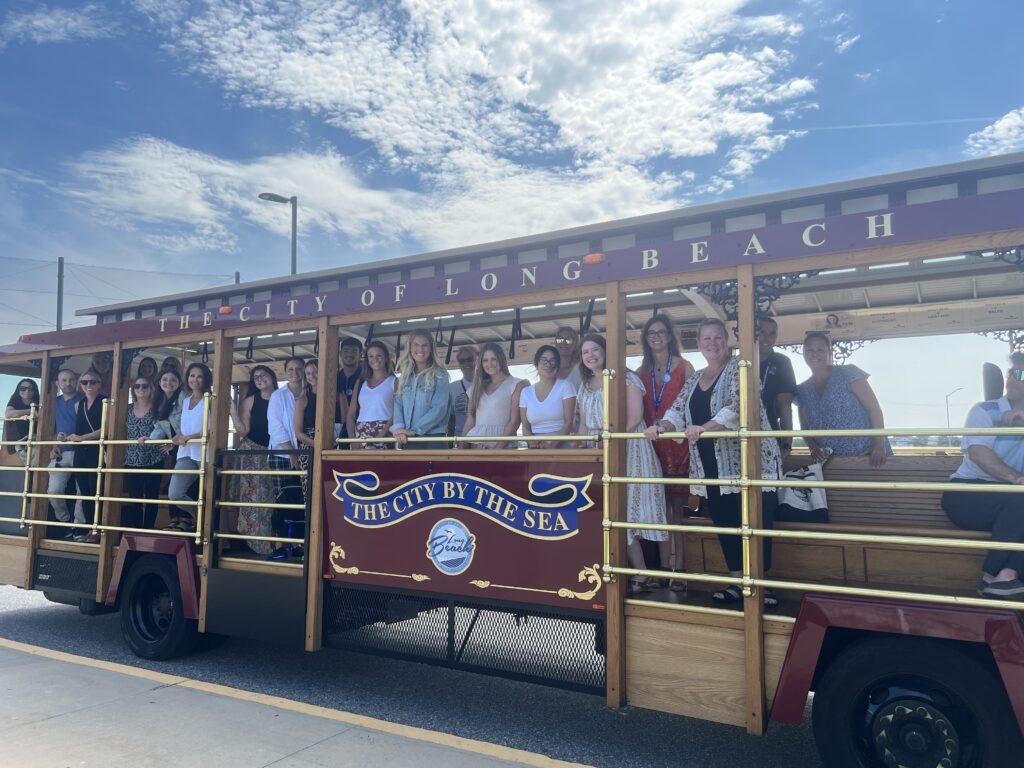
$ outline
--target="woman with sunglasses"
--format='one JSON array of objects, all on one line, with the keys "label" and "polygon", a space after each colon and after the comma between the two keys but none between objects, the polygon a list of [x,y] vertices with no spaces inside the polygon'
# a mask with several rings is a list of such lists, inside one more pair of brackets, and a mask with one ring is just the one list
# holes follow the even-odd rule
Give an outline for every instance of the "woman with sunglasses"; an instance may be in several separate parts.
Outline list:
[{"label": "woman with sunglasses", "polygon": [[[76,443],[98,440],[101,434],[103,403],[105,399],[100,394],[103,383],[101,375],[95,369],[89,369],[78,381],[86,397],[77,404],[76,415],[75,432],[67,437],[68,441]],[[82,497],[83,512],[87,525],[94,521],[95,503],[94,498],[99,490],[97,473],[89,472],[74,472],[78,495]],[[77,445],[74,451],[73,468],[97,470],[99,462],[99,446],[94,444]],[[100,542],[96,533],[81,532],[74,539],[79,542],[94,544]]]},{"label": "woman with sunglasses", "polygon": [[[568,380],[557,378],[562,358],[555,346],[545,344],[538,348],[534,357],[534,363],[538,376],[538,382],[523,389],[519,401],[520,417],[524,436],[540,435],[549,436],[564,436],[572,432],[576,407],[576,390]],[[528,448],[559,448],[563,444],[558,440],[529,441]]]},{"label": "woman with sunglasses", "polygon": [[[140,372],[132,386],[132,402],[129,406],[126,417],[126,438],[136,442],[126,446],[124,466],[131,469],[162,470],[164,463],[164,455],[159,446],[149,446],[137,443],[140,438],[149,436],[155,427],[154,385],[148,376]],[[141,501],[158,499],[162,476],[158,471],[124,473],[125,496]],[[156,504],[131,503],[123,505],[121,522],[124,527],[154,529],[158,509]]]},{"label": "woman with sunglasses", "polygon": [[[33,403],[38,407],[40,398],[38,386],[35,381],[26,378],[19,381],[16,390],[9,399],[5,412],[5,417],[13,420],[5,422],[5,440],[12,442],[27,440],[29,429],[29,420],[21,418],[30,415]],[[24,465],[27,457],[27,446],[8,446],[8,451],[12,453],[17,452]]]},{"label": "woman with sunglasses", "polygon": [[[258,536],[273,536],[272,510],[263,505],[276,502],[276,488],[275,477],[258,474],[269,469],[269,453],[243,453],[237,457],[237,469],[256,473],[236,476],[232,485],[232,498],[236,501],[244,501],[252,504],[238,509],[237,533]],[[242,451],[269,451],[270,439],[267,412],[271,395],[278,389],[276,374],[268,366],[258,365],[252,368],[245,396],[236,410],[232,404],[232,420],[235,426],[235,438],[238,449]],[[267,556],[275,549],[273,542],[247,540],[247,545],[254,553]]]}]

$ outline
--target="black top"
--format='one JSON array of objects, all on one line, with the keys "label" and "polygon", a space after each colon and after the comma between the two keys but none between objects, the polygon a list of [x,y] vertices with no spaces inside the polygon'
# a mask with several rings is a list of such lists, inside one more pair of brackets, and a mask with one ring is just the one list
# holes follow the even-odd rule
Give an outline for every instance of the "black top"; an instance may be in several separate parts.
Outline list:
[{"label": "black top", "polygon": [[338,370],[337,379],[337,393],[345,393],[347,404],[350,404],[355,387],[361,377],[361,373],[358,368],[351,376],[346,376],[343,368]]},{"label": "black top", "polygon": [[[76,416],[75,434],[80,435],[88,434],[100,429],[102,418],[102,409],[105,398],[97,397],[92,406],[87,409],[87,400],[81,400]],[[75,444],[73,463],[73,467],[97,467],[99,458],[99,447],[95,445],[83,445]]]},{"label": "black top", "polygon": [[304,432],[315,428],[316,420],[317,395],[309,390],[306,395],[306,404],[303,410],[302,422]]},{"label": "black top", "polygon": [[248,439],[260,446],[270,446],[269,426],[267,416],[267,412],[269,400],[263,398],[258,391],[253,397],[253,402],[250,413],[250,428],[248,434]]},{"label": "black top", "polygon": [[[692,424],[697,425],[703,425],[712,419],[711,400],[714,391],[718,384],[722,374],[720,373],[708,390],[703,390],[698,383],[693,392],[689,401],[689,406]],[[716,479],[720,476],[714,449],[714,440],[710,438],[702,438],[697,441],[697,447],[705,478]]]},{"label": "black top", "polygon": [[779,352],[774,351],[760,365],[761,394],[763,406],[772,429],[781,429],[777,399],[778,395],[786,393],[796,396],[797,390],[794,371],[790,359]]}]

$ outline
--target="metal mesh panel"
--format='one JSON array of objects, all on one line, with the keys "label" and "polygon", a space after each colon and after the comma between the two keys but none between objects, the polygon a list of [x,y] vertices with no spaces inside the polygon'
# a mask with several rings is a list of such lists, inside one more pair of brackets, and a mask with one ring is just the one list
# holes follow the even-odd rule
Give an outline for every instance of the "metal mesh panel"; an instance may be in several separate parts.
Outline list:
[{"label": "metal mesh panel", "polygon": [[529,607],[519,609],[499,605],[397,592],[355,589],[331,585],[324,598],[324,628],[326,645],[398,657],[584,691],[603,693],[605,679],[604,626],[599,617],[571,616]]},{"label": "metal mesh panel", "polygon": [[36,555],[33,578],[33,588],[40,590],[59,590],[80,593],[86,595],[94,595],[96,588],[98,555],[83,555],[72,553],[46,553],[40,552]]}]

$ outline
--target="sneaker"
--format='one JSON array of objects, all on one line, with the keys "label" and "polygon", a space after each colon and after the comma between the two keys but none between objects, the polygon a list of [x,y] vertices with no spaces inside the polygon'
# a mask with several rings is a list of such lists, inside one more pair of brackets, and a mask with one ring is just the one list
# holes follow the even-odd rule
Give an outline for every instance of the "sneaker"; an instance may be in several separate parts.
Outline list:
[{"label": "sneaker", "polygon": [[1024,595],[1024,583],[1018,578],[1007,580],[988,582],[983,585],[979,590],[979,594],[984,597],[993,597],[997,598],[1008,597],[1014,597],[1020,595]]}]

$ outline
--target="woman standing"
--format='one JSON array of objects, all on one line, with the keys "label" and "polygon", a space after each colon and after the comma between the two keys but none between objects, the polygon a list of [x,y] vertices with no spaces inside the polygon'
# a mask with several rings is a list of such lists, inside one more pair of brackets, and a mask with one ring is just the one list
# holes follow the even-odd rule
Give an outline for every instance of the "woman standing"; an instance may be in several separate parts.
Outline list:
[{"label": "woman standing", "polygon": [[[85,394],[85,398],[77,404],[76,414],[75,433],[67,437],[68,441],[78,443],[97,440],[101,437],[102,413],[104,399],[99,395],[103,384],[102,378],[97,371],[90,369],[78,380]],[[99,493],[98,473],[90,472],[75,472],[74,475],[79,496],[83,496],[82,503],[83,512],[87,525],[94,521],[95,503],[94,497]],[[95,470],[99,467],[99,445],[90,444],[75,446],[72,467]],[[99,543],[98,534],[82,532],[74,540],[86,543]]]},{"label": "woman standing", "polygon": [[[347,435],[362,439],[387,437],[393,420],[396,382],[393,363],[386,345],[378,339],[367,343],[363,373],[356,386],[347,415]],[[350,448],[384,449],[389,446],[384,443],[353,443]]]},{"label": "woman standing", "polygon": [[[664,417],[665,413],[678,396],[686,382],[695,373],[692,365],[682,357],[671,319],[665,314],[656,314],[647,321],[641,335],[643,362],[638,372],[646,390],[643,401],[643,421],[651,426]],[[688,442],[657,441],[654,446],[664,477],[689,477],[689,447]],[[669,516],[672,524],[682,524],[690,492],[689,486],[672,484],[665,487]],[[684,571],[683,534],[675,531],[671,536],[674,555],[671,565],[673,571]],[[679,588],[682,582],[674,582],[672,586]],[[663,561],[663,565],[668,565],[669,561]]]},{"label": "woman standing", "polygon": [[[150,435],[155,425],[153,382],[141,372],[132,384],[133,401],[129,406],[126,418],[126,438],[137,443],[126,445],[124,467],[132,469],[161,470],[164,464],[164,455],[159,446],[149,446],[137,444],[139,439]],[[156,500],[159,496],[161,473],[148,471],[139,473],[125,473],[124,488],[127,496],[136,500]],[[122,507],[122,525],[126,527],[151,529],[155,527],[157,504],[144,504],[133,502]]]},{"label": "woman standing", "polygon": [[[174,468],[175,472],[199,469],[203,456],[200,442],[189,442],[202,438],[205,415],[205,395],[211,391],[212,375],[208,367],[201,363],[191,363],[186,370],[185,377],[188,395],[179,397],[180,409],[180,431],[171,438],[174,445],[179,446]],[[171,522],[167,529],[188,532],[195,531],[195,499],[190,496],[191,487],[196,480],[195,474],[174,474],[171,479],[168,495],[170,501],[180,503],[176,513],[172,510]]]},{"label": "woman standing", "polygon": [[[583,381],[578,394],[578,407],[580,418],[579,435],[599,435],[603,429],[604,404],[602,375],[606,359],[606,343],[604,338],[594,333],[584,337],[581,349],[582,360],[580,370]],[[665,524],[667,519],[664,490],[655,484],[627,484],[627,522],[649,524]],[[629,529],[627,535],[627,554],[631,568],[646,569],[640,538],[657,542],[662,563],[670,562],[670,546],[669,535],[666,531]],[[650,442],[639,440],[627,440],[627,474],[631,477],[662,477],[660,467],[654,450]],[[640,377],[627,369],[626,378],[626,432],[643,432],[646,427],[643,418],[644,387]],[[647,578],[636,576],[631,578],[631,587],[634,592],[644,591],[649,585]],[[680,581],[671,586],[685,589],[685,584]]]},{"label": "woman standing", "polygon": [[[253,505],[239,508],[237,522],[237,533],[258,536],[273,536],[272,510],[262,505],[273,503],[276,498],[275,477],[258,474],[269,469],[268,454],[244,453],[237,457],[237,468],[257,474],[236,475],[233,487],[233,498],[237,501],[243,500]],[[235,437],[240,451],[268,451],[270,444],[269,427],[267,413],[270,397],[278,388],[277,377],[271,368],[258,364],[252,369],[246,395],[239,407],[232,415],[235,426]],[[249,540],[247,544],[252,551],[262,555],[270,554],[274,548],[274,543],[265,541]]]},{"label": "woman standing", "polygon": [[158,376],[158,370],[156,362],[154,358],[148,356],[142,358],[139,363],[137,370],[137,376],[144,377],[150,380],[151,383],[154,383]]},{"label": "woman standing", "polygon": [[[19,381],[15,392],[11,395],[5,410],[5,418],[13,420],[5,422],[4,439],[11,442],[27,440],[29,429],[29,421],[22,418],[30,415],[32,404],[39,405],[40,398],[38,386],[34,380],[26,378]],[[17,452],[23,464],[27,461],[27,444],[17,446],[8,446],[8,451],[12,453]]]},{"label": "woman standing", "polygon": [[[517,433],[521,420],[519,405],[521,394],[527,383],[511,376],[504,350],[497,343],[485,343],[479,356],[468,408],[468,414],[464,429],[464,435],[469,437],[512,436]],[[470,448],[502,448],[510,446],[503,442],[468,442]]]},{"label": "woman standing", "polygon": [[[704,432],[736,430],[739,425],[739,358],[732,357],[728,342],[728,332],[722,320],[711,318],[703,321],[698,328],[698,345],[708,365],[689,379],[662,419],[644,431],[653,440],[666,431],[684,430],[690,443],[690,473],[693,478],[730,479],[740,477],[740,444],[737,438],[700,438]],[[692,492],[707,498],[710,514],[717,527],[739,527],[741,520],[741,489],[737,486],[715,486],[693,485]],[[761,439],[761,479],[776,480],[781,476],[781,457],[776,439]],[[743,560],[740,536],[722,534],[719,539],[729,572],[736,577],[742,576]],[[772,528],[777,501],[776,489],[764,487],[762,491],[763,528]],[[713,593],[713,599],[719,603],[739,603],[744,598],[739,586],[732,585]],[[764,570],[771,568],[772,543],[770,539],[764,542]],[[767,588],[764,592],[764,606],[775,607],[778,601]],[[760,429],[769,431],[767,416],[762,408]]]},{"label": "woman standing", "polygon": [[[802,430],[884,429],[884,419],[879,403],[867,380],[869,375],[855,365],[833,365],[831,341],[827,335],[819,332],[806,334],[803,350],[804,359],[811,371],[811,378],[798,385],[796,401]],[[816,461],[824,461],[831,454],[848,456],[868,455],[871,467],[880,467],[893,452],[886,437],[809,437],[804,439]]]},{"label": "woman standing", "polygon": [[309,449],[298,454],[298,468],[304,473],[300,478],[304,498],[308,499],[309,471],[312,460],[312,453],[315,448],[317,397],[318,365],[318,359],[310,359],[304,365],[304,379],[302,393],[295,399],[294,428],[299,446]]},{"label": "woman standing", "polygon": [[[168,370],[160,374],[157,388],[154,393],[155,425],[148,438],[140,437],[138,441],[140,445],[145,443],[147,439],[160,440],[169,440],[180,431],[181,400],[182,384],[180,374],[174,370]],[[165,468],[170,469],[174,467],[178,448],[170,444],[164,444],[159,447],[165,458],[164,463]],[[166,474],[161,477],[161,490],[167,493],[172,475]]]},{"label": "woman standing", "polygon": [[561,326],[556,330],[555,345],[559,355],[559,368],[557,373],[558,379],[568,381],[572,386],[574,392],[578,390],[583,381],[580,371],[581,359],[580,334],[570,326]]},{"label": "woman standing", "polygon": [[420,436],[438,437],[438,441],[410,444],[417,449],[442,449],[449,446],[445,439],[452,407],[448,373],[436,360],[433,338],[430,331],[419,329],[411,333],[407,349],[400,359],[398,366],[398,388],[395,395],[393,423],[390,429],[400,447],[407,446],[409,437]]},{"label": "woman standing", "polygon": [[[519,408],[524,436],[538,435],[555,436],[571,434],[576,410],[576,391],[567,379],[558,379],[561,358],[558,349],[550,345],[543,345],[535,352],[534,363],[538,376],[538,382],[522,389],[519,401]],[[528,448],[560,448],[560,442],[556,440],[529,441]]]}]

